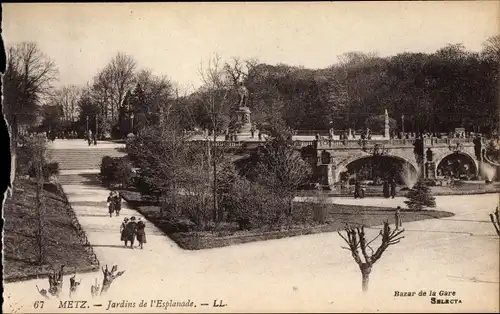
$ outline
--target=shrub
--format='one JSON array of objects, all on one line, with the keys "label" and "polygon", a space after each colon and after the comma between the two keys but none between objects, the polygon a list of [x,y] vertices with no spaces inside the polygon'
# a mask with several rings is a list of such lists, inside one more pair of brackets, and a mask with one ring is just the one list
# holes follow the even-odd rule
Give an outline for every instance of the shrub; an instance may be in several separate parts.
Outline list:
[{"label": "shrub", "polygon": [[409,199],[404,203],[412,210],[421,210],[425,207],[436,207],[435,199],[430,192],[430,188],[426,185],[424,181],[420,180],[417,183],[405,196]]},{"label": "shrub", "polygon": [[132,166],[130,162],[127,158],[120,157],[114,158],[107,156],[102,158],[100,170],[100,174],[102,182],[107,184],[116,183],[126,186],[130,184],[132,180],[134,174],[133,173]]},{"label": "shrub", "polygon": [[[40,160],[42,164],[42,172],[44,180],[48,180],[50,177],[59,173],[59,164],[56,162],[48,162],[46,156],[46,140],[39,136],[32,137],[24,137],[19,140],[20,144],[16,152],[16,175],[27,175],[33,178],[36,176],[36,167],[40,165],[34,161]],[[40,158],[36,158],[36,156],[40,156]]]}]

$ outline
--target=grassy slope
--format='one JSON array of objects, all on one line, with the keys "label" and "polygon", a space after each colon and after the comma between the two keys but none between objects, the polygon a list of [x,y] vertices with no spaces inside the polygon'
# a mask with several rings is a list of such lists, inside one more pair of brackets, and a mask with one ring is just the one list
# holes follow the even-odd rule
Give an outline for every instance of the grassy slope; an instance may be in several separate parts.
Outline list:
[{"label": "grassy slope", "polygon": [[97,269],[96,262],[90,248],[86,246],[83,237],[73,223],[70,215],[71,207],[66,201],[65,196],[52,185],[45,188],[44,193],[45,212],[44,219],[44,227],[46,258],[46,263],[40,266],[36,265],[38,254],[38,246],[35,236],[38,226],[38,222],[36,218],[35,201],[36,192],[34,183],[23,179],[15,180],[14,195],[5,202],[4,213],[5,224],[4,229],[4,280],[12,281],[45,276],[52,268],[64,264],[68,271],[89,271]]}]

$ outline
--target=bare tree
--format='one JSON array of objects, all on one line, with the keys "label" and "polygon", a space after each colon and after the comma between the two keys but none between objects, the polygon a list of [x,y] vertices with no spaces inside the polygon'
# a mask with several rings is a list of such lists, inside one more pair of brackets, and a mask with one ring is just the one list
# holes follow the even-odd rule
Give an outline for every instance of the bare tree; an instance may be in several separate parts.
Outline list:
[{"label": "bare tree", "polygon": [[94,77],[91,90],[92,99],[99,107],[98,119],[101,125],[108,129],[117,122],[119,109],[123,102],[127,93],[134,87],[135,81],[135,76],[136,62],[132,57],[123,53],[118,53],[108,64],[108,65],[103,69]]},{"label": "bare tree", "polygon": [[[382,256],[382,255],[389,246],[399,243],[404,236],[401,236],[405,229],[399,229],[391,230],[388,221],[385,221],[382,229],[376,237],[370,241],[367,242],[365,233],[364,226],[354,228],[346,224],[345,228],[346,236],[343,236],[341,232],[337,232],[348,245],[348,247],[342,247],[342,248],[350,251],[355,261],[359,266],[362,276],[362,289],[364,292],[368,291],[369,277],[373,266]],[[369,246],[380,236],[382,237],[380,247],[375,251]]]},{"label": "bare tree", "polygon": [[54,62],[41,51],[35,42],[23,42],[7,49],[7,67],[3,82],[4,83],[3,90],[4,97],[3,102],[3,112],[9,125],[11,132],[11,153],[15,156],[20,126],[27,125],[35,123],[39,113],[39,107],[44,99],[52,94],[53,84],[57,79],[58,75],[58,71]]},{"label": "bare tree", "polygon": [[126,54],[122,53],[118,53],[111,61],[108,65],[105,70],[110,72],[110,75],[112,79],[112,92],[111,96],[112,104],[112,115],[116,115],[117,112],[123,101],[128,90],[129,90],[133,87],[135,79],[136,62],[132,57]]},{"label": "bare tree", "polygon": [[500,220],[499,207],[496,207],[496,208],[495,212],[489,215],[490,217],[490,219],[499,237],[500,235]]},{"label": "bare tree", "polygon": [[159,118],[159,122],[172,113],[174,102],[175,93],[173,85],[166,76],[156,76],[148,69],[143,69],[137,74],[136,79],[137,84],[141,87],[144,93],[144,101],[149,113],[152,113]]},{"label": "bare tree", "polygon": [[74,122],[78,119],[79,111],[78,101],[80,100],[82,93],[82,88],[75,85],[69,85],[63,87],[55,92],[55,96],[53,97],[52,102],[62,108],[63,117],[64,121]]},{"label": "bare tree", "polygon": [[231,62],[226,62],[224,66],[224,70],[227,74],[231,80],[233,87],[237,87],[240,82],[247,80],[249,75],[251,75],[252,71],[257,65],[258,61],[254,59],[251,59],[243,61],[237,57],[233,57]]},{"label": "bare tree", "polygon": [[217,159],[220,152],[218,152],[217,137],[222,135],[229,123],[230,111],[232,107],[231,99],[229,94],[231,90],[232,86],[219,56],[215,54],[214,58],[210,58],[206,67],[201,64],[199,72],[203,82],[203,85],[200,91],[198,99],[208,116],[210,127],[212,134],[212,144],[210,156],[212,167],[213,209],[213,218],[216,222],[220,220],[220,216],[217,195]]},{"label": "bare tree", "polygon": [[483,53],[487,55],[488,56],[496,57],[496,58],[500,57],[500,35],[496,35],[496,36],[489,37],[483,44]]},{"label": "bare tree", "polygon": [[36,196],[35,198],[38,227],[36,231],[36,238],[38,250],[38,259],[37,261],[38,265],[42,265],[45,261],[44,240],[44,222],[43,224],[44,215],[43,186],[45,178],[44,173],[44,169],[46,150],[46,140],[41,136],[36,136],[29,139],[24,145],[25,148],[29,157],[27,169],[33,169],[36,183]]}]

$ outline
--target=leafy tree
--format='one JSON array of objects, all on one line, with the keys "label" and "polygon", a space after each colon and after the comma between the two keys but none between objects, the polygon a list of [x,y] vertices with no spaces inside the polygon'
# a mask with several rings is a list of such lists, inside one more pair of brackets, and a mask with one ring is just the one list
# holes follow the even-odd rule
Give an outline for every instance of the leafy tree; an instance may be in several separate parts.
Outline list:
[{"label": "leafy tree", "polygon": [[405,196],[409,199],[404,203],[412,210],[421,210],[425,207],[436,207],[435,197],[431,193],[430,189],[423,180],[419,180],[416,184]]}]

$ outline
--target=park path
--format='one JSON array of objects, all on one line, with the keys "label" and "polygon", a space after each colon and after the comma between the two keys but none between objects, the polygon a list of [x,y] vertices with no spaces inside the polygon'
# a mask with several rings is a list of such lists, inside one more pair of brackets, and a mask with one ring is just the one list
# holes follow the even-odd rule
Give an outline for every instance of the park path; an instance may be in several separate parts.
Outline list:
[{"label": "park path", "polygon": [[[370,277],[370,292],[364,295],[360,292],[361,276],[349,252],[341,249],[342,241],[336,233],[326,233],[244,244],[222,248],[199,251],[182,250],[151,223],[147,224],[147,243],[144,250],[124,248],[119,240],[119,226],[124,216],[142,216],[125,204],[120,217],[108,217],[105,200],[110,191],[90,181],[63,185],[64,190],[101,263],[110,265],[115,264],[126,273],[116,280],[105,297],[93,300],[91,304],[101,303],[103,307],[91,307],[80,312],[166,312],[163,308],[137,308],[141,300],[158,299],[180,301],[192,300],[197,308],[171,308],[167,311],[211,312],[340,311],[352,312],[369,311],[415,312],[422,311],[442,312],[471,311],[498,312],[499,276],[499,243],[487,216],[498,203],[499,194],[436,197],[438,208],[456,213],[451,218],[404,223],[405,237],[399,244],[390,248],[375,266]],[[7,284],[4,293],[4,312],[34,312],[34,300],[41,300],[34,285],[47,288],[47,279],[39,279]],[[454,290],[463,303],[459,305],[431,305],[428,297],[393,298],[394,290],[417,291],[422,290]],[[403,199],[366,198],[359,200],[336,197],[333,202],[394,207],[402,204]],[[101,273],[78,274],[83,283],[73,299],[90,299],[90,286],[95,280],[102,281]],[[75,309],[60,309],[58,301],[47,301],[44,308],[36,312],[75,312]],[[106,309],[110,300],[136,302],[136,307]],[[62,171],[62,175],[80,173],[96,173],[95,168],[77,171]],[[212,307],[215,299],[228,303],[226,307]],[[371,237],[378,232],[378,228],[369,228],[367,232]],[[67,276],[64,289],[66,293],[69,285]],[[60,298],[68,300],[67,294]]]}]

